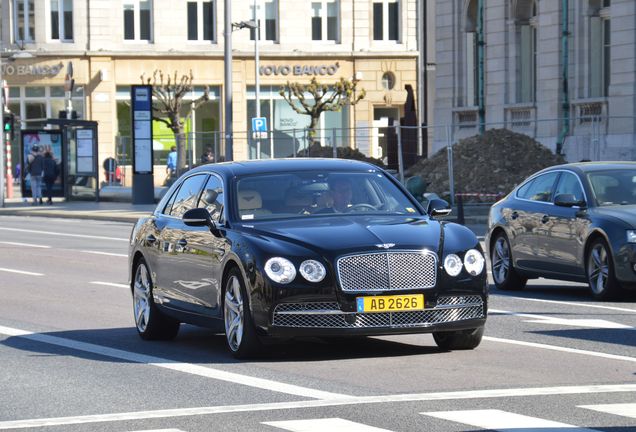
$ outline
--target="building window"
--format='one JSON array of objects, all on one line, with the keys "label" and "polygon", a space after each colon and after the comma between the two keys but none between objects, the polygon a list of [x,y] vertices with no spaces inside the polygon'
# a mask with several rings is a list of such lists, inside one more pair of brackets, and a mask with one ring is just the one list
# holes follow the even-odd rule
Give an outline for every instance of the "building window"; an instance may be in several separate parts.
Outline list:
[{"label": "building window", "polygon": [[464,36],[463,45],[460,58],[463,63],[463,68],[461,69],[462,77],[461,81],[464,89],[462,101],[460,101],[459,106],[476,106],[478,103],[478,53],[477,20],[477,0],[471,0],[465,17]]},{"label": "building window", "polygon": [[187,13],[188,25],[187,29],[188,33],[188,40],[216,41],[216,1],[189,1],[187,4]]},{"label": "building window", "polygon": [[395,86],[396,79],[395,75],[391,72],[385,72],[382,77],[381,82],[382,84],[382,88],[386,90],[392,90]]},{"label": "building window", "polygon": [[[278,41],[278,0],[270,0],[264,2],[264,9],[257,4],[257,20],[259,24],[259,31],[262,23],[265,23],[264,30],[259,33],[259,40]],[[250,39],[255,41],[255,29],[250,29]],[[254,15],[252,5],[252,16]]]},{"label": "building window", "polygon": [[124,40],[151,41],[151,32],[152,0],[125,0],[123,4],[124,34]]},{"label": "building window", "polygon": [[[10,89],[10,108],[12,112],[20,117],[22,128],[35,128],[44,127],[47,123],[47,119],[54,118],[59,118],[60,111],[65,111],[67,103],[66,94],[62,86],[26,86],[22,87],[12,86]],[[75,111],[79,119],[84,119],[84,91],[82,86],[77,86],[71,94],[73,111]]]},{"label": "building window", "polygon": [[14,22],[14,40],[17,42],[33,42],[35,34],[34,27],[35,29],[34,8],[34,0],[13,0]]},{"label": "building window", "polygon": [[589,56],[590,60],[590,89],[589,93],[590,97],[604,97],[608,96],[611,72],[611,48],[610,5],[610,0],[590,0],[590,10],[592,14],[590,17],[590,39],[589,43],[590,49]]},{"label": "building window", "polygon": [[385,0],[373,2],[373,40],[380,40],[399,41],[399,0]]},{"label": "building window", "polygon": [[515,19],[516,25],[517,59],[517,75],[516,99],[518,103],[528,103],[535,102],[536,98],[536,70],[537,20],[536,2],[532,0],[525,0],[527,1],[518,2]]},{"label": "building window", "polygon": [[319,2],[312,2],[311,7],[312,7],[311,16],[312,40],[326,40],[337,41],[339,38],[339,5],[337,0],[324,0]]},{"label": "building window", "polygon": [[73,0],[51,0],[50,4],[51,10],[51,39],[63,41],[73,41]]}]

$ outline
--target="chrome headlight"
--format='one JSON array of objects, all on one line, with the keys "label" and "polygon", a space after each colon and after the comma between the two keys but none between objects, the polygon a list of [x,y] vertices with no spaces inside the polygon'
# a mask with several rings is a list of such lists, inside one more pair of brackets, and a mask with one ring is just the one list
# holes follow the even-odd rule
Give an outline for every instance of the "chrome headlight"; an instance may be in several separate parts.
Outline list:
[{"label": "chrome headlight", "polygon": [[316,283],[322,281],[326,275],[326,271],[324,266],[319,262],[315,260],[307,260],[302,262],[299,268],[301,274],[307,281]]},{"label": "chrome headlight", "polygon": [[293,264],[287,259],[280,257],[272,257],[265,264],[265,271],[268,277],[273,281],[277,283],[284,284],[290,283],[296,277],[296,270]]},{"label": "chrome headlight", "polygon": [[475,249],[471,249],[466,252],[464,259],[464,266],[469,274],[473,276],[477,276],[483,271],[485,260],[482,253]]},{"label": "chrome headlight", "polygon": [[458,255],[450,254],[446,256],[444,263],[444,269],[450,276],[454,277],[460,274],[462,267],[462,262]]},{"label": "chrome headlight", "polygon": [[626,231],[627,235],[627,242],[630,243],[636,243],[636,230],[628,230]]}]

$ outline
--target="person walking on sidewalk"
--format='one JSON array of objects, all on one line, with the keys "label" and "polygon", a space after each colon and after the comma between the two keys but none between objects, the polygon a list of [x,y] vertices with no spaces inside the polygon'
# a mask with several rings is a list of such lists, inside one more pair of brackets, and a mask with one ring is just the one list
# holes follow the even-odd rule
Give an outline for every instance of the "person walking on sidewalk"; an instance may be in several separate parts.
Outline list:
[{"label": "person walking on sidewalk", "polygon": [[52,204],[53,186],[59,174],[59,170],[58,165],[52,155],[51,151],[46,151],[44,155],[43,166],[43,180],[46,186],[46,192],[48,206]]},{"label": "person walking on sidewalk", "polygon": [[28,158],[27,172],[30,176],[31,188],[33,200],[33,205],[42,204],[42,178],[44,167],[44,159],[40,152],[39,146],[34,145]]}]

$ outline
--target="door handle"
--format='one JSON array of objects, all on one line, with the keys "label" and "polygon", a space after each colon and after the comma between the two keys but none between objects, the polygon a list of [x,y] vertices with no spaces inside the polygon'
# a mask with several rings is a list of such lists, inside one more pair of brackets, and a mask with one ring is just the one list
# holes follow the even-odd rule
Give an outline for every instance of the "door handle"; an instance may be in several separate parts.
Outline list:
[{"label": "door handle", "polygon": [[550,218],[549,215],[543,215],[542,219],[541,220],[542,223],[544,224],[548,222]]},{"label": "door handle", "polygon": [[513,211],[511,215],[511,219],[515,220],[516,219],[517,219],[519,215],[517,211]]},{"label": "door handle", "polygon": [[145,238],[146,242],[151,244],[155,243],[157,239],[156,238],[154,235],[150,234]]},{"label": "door handle", "polygon": [[187,244],[187,240],[185,239],[180,239],[177,243],[177,245],[181,247],[185,247]]}]

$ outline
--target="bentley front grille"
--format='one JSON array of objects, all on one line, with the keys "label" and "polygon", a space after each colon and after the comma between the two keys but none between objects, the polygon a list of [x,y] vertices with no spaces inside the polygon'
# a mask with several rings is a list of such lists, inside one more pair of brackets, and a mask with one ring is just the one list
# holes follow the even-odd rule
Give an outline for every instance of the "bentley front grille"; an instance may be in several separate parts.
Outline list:
[{"label": "bentley front grille", "polygon": [[430,288],[435,286],[437,273],[437,255],[430,251],[392,251],[346,256],[338,259],[337,264],[338,276],[341,288],[345,292],[400,290]]},{"label": "bentley front grille", "polygon": [[419,311],[368,313],[342,312],[336,302],[310,303],[296,303],[280,304],[274,309],[273,326],[304,328],[375,328],[386,327],[395,328],[426,327],[439,324],[485,317],[483,302],[481,296],[459,296],[457,297],[440,297],[436,307]]}]

